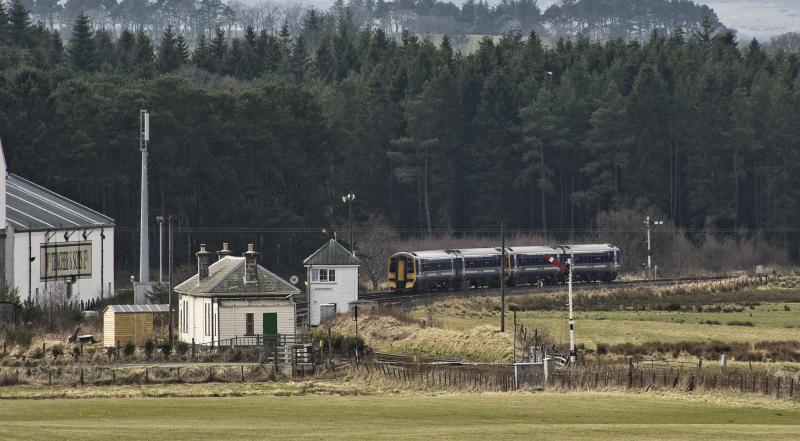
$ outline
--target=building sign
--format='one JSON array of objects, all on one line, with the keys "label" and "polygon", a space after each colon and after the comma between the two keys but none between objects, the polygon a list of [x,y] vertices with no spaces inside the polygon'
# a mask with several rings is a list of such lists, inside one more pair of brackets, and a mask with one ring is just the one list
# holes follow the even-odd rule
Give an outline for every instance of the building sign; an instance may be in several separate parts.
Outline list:
[{"label": "building sign", "polygon": [[40,247],[40,270],[41,280],[49,280],[76,277],[91,277],[92,271],[92,253],[91,242],[81,242],[63,243],[56,243],[42,244]]}]

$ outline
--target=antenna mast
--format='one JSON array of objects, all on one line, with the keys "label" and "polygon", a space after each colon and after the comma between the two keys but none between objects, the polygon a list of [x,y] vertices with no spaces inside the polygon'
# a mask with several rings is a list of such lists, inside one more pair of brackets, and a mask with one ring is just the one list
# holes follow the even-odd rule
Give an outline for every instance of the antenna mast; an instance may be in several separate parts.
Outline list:
[{"label": "antenna mast", "polygon": [[148,239],[149,235],[148,202],[148,174],[147,169],[148,147],[150,138],[149,113],[146,109],[140,109],[140,129],[139,146],[141,154],[141,202],[140,225],[140,251],[139,274],[139,282],[149,282],[149,246]]}]

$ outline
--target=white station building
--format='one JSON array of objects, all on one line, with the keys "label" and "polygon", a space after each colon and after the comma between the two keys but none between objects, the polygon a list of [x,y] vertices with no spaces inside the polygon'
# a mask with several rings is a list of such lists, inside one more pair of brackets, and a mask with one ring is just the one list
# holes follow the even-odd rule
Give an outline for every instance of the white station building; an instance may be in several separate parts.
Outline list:
[{"label": "white station building", "polygon": [[74,302],[78,304],[113,295],[114,288],[114,220],[67,198],[13,174],[7,172],[4,156],[0,143],[0,224],[6,228],[0,231],[0,240],[4,252],[0,259],[1,275],[4,283],[19,289],[20,300],[30,299],[41,304]]}]

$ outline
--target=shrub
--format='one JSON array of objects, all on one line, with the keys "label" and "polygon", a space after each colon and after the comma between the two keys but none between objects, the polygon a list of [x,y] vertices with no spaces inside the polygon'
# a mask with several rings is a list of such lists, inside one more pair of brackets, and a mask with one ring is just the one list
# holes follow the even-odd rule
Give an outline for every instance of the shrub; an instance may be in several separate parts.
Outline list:
[{"label": "shrub", "polygon": [[74,346],[71,352],[71,354],[76,361],[78,360],[81,354],[81,349],[78,345]]},{"label": "shrub", "polygon": [[182,341],[180,341],[176,343],[176,352],[180,355],[185,355],[188,351],[190,347],[189,343]]},{"label": "shrub", "polygon": [[129,341],[124,347],[123,350],[124,355],[127,357],[134,355],[136,348],[136,347],[134,343]]},{"label": "shrub", "polygon": [[783,309],[785,311],[791,311],[791,308],[788,306],[790,305],[784,304]]},{"label": "shrub", "polygon": [[161,346],[161,351],[165,359],[168,359],[170,355],[172,352],[172,344],[169,342],[164,342]]},{"label": "shrub", "polygon": [[56,359],[57,359],[63,355],[64,351],[63,352],[63,347],[60,345],[54,345],[51,349],[51,354],[55,360]]},{"label": "shrub", "polygon": [[729,326],[742,326],[753,327],[754,325],[752,322],[748,321],[730,321],[726,323]]},{"label": "shrub", "polygon": [[600,355],[604,355],[608,354],[608,350],[609,348],[608,344],[604,343],[597,343],[597,354]]},{"label": "shrub", "polygon": [[150,359],[156,348],[155,342],[151,339],[147,339],[144,346],[145,355],[147,359]]},{"label": "shrub", "polygon": [[44,353],[42,349],[43,348],[36,346],[38,347],[34,348],[30,355],[31,358],[39,359],[43,358],[45,354]]},{"label": "shrub", "polygon": [[108,347],[110,348],[106,348],[106,354],[110,362],[111,359],[112,360],[115,353],[116,352],[116,348],[112,347]]},{"label": "shrub", "polygon": [[721,322],[720,322],[716,320],[704,320],[700,322],[700,324],[717,325],[721,325]]},{"label": "shrub", "polygon": [[5,335],[5,340],[10,346],[17,345],[26,350],[31,344],[33,339],[33,333],[31,330],[21,327],[14,327],[7,331]]}]

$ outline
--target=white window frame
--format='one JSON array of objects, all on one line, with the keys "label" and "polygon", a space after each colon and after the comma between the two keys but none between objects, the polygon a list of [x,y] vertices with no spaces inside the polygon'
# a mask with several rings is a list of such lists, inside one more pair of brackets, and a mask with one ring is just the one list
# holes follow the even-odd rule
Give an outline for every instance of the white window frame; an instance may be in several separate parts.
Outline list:
[{"label": "white window frame", "polygon": [[336,283],[336,269],[320,268],[315,268],[311,270],[311,281],[315,283]]}]

